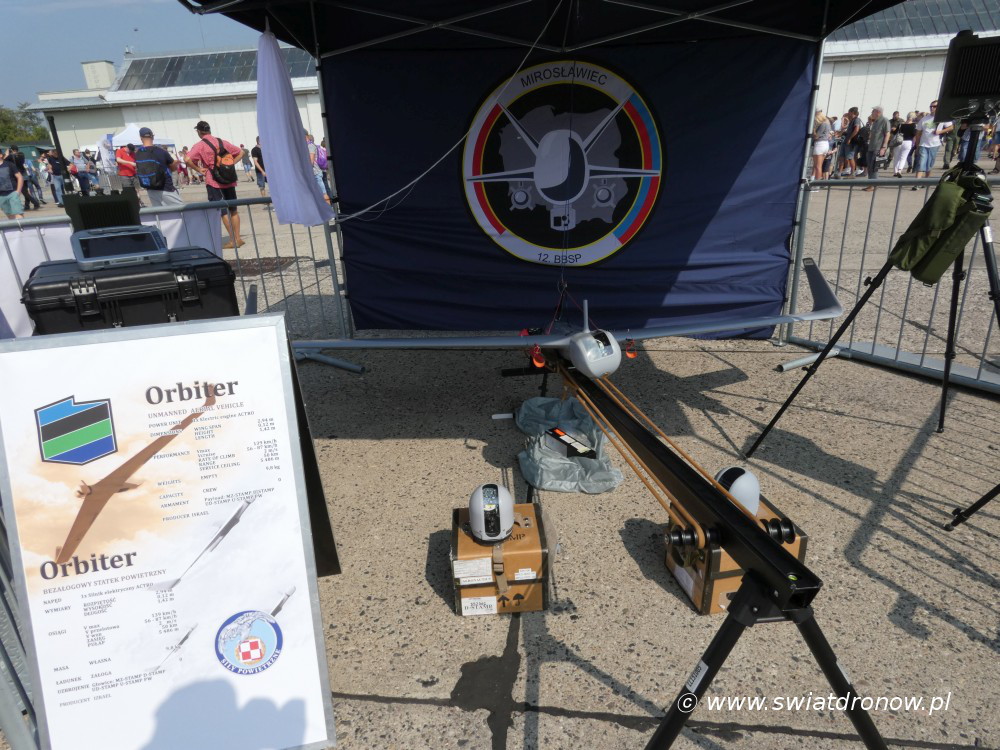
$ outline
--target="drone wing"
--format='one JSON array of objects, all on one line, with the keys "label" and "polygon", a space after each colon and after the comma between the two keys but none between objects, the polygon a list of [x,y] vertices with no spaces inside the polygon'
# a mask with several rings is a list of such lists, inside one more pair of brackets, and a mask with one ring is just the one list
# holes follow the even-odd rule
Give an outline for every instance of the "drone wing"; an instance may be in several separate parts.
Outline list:
[{"label": "drone wing", "polygon": [[806,258],[803,263],[814,304],[813,309],[808,312],[767,317],[722,319],[703,323],[690,323],[644,328],[630,332],[612,331],[616,337],[622,340],[629,338],[636,340],[675,336],[684,336],[715,332],[762,328],[796,322],[819,320],[835,318],[843,314],[843,308],[833,291],[812,259]]},{"label": "drone wing", "polygon": [[[806,258],[803,263],[814,304],[813,309],[808,312],[766,317],[718,319],[701,323],[696,322],[612,332],[618,340],[636,340],[768,327],[795,322],[836,318],[843,313],[843,308],[813,260]],[[517,349],[538,346],[544,349],[556,349],[570,344],[570,335],[553,334],[528,336],[473,336],[406,338],[306,340],[294,342],[295,348],[316,350],[385,349],[439,350],[456,349]]]},{"label": "drone wing", "polygon": [[[62,547],[57,551],[56,562],[60,564],[69,560],[109,500],[116,493],[139,486],[128,481],[133,474],[202,414],[202,409],[214,405],[215,395],[209,395],[201,409],[193,411],[164,435],[158,437],[145,447],[129,458],[109,474],[89,488],[89,493],[83,495],[83,501]],[[77,491],[77,496],[81,496],[82,488]]]}]

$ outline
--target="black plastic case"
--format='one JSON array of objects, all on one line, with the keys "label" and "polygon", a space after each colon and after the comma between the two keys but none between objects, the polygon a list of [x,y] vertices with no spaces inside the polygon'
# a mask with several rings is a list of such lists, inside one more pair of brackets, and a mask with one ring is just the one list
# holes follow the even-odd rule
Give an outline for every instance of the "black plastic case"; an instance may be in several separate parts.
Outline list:
[{"label": "black plastic case", "polygon": [[205,248],[173,249],[165,262],[82,271],[74,260],[48,261],[35,268],[24,285],[22,301],[35,325],[34,335],[202,319],[240,315],[234,287],[235,273],[227,262]]}]

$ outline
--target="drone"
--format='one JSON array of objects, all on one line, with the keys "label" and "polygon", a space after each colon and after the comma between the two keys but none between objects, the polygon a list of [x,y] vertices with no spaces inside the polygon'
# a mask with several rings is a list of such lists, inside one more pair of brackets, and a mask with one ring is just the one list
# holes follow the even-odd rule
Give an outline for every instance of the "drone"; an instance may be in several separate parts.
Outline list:
[{"label": "drone", "polygon": [[648,327],[629,331],[590,330],[588,302],[583,301],[583,324],[580,330],[572,333],[529,335],[369,339],[363,338],[295,341],[295,348],[302,351],[369,349],[530,349],[536,353],[553,352],[568,362],[581,374],[591,379],[598,379],[615,372],[622,363],[622,342],[626,343],[627,352],[636,341],[649,339],[761,328],[798,322],[832,319],[843,314],[843,308],[812,258],[805,258],[803,264],[813,301],[813,309],[807,312],[765,317],[745,317],[663,326]]}]

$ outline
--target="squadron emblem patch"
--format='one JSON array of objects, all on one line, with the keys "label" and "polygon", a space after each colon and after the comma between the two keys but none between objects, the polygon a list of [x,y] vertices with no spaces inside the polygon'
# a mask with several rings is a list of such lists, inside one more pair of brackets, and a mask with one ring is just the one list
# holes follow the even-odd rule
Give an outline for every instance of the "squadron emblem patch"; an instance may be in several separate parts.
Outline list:
[{"label": "squadron emblem patch", "polygon": [[665,160],[653,115],[641,96],[623,78],[604,68],[585,62],[564,60],[537,65],[517,73],[490,94],[474,117],[463,153],[463,184],[470,210],[481,229],[506,251],[528,262],[561,266],[586,266],[613,255],[633,239],[650,215],[658,195]]}]

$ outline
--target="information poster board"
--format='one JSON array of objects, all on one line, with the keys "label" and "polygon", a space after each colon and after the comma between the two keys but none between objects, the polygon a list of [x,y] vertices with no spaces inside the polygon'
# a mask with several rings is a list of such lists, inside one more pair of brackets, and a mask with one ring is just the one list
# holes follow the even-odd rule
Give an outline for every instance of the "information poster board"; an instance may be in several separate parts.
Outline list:
[{"label": "information poster board", "polygon": [[43,747],[58,750],[143,750],[281,748],[326,748],[334,745],[334,725],[297,428],[288,344],[281,315],[270,315],[0,341],[0,491],[12,550],[24,635],[32,663],[33,696]]}]

